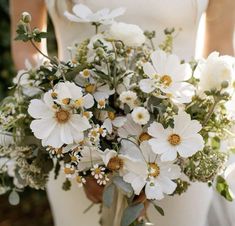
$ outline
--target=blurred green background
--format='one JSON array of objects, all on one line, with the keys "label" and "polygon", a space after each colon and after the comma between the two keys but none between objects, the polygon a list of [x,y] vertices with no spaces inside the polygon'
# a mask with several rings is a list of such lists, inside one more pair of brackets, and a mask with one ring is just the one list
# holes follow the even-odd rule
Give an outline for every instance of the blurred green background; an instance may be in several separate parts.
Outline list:
[{"label": "blurred green background", "polygon": [[[21,201],[19,205],[15,206],[11,206],[8,201],[8,194],[0,196],[0,226],[53,226],[53,222],[49,205],[45,191],[34,191],[28,188],[26,191],[20,194]],[[8,88],[11,84],[12,80],[16,74],[12,60],[11,56],[10,47],[10,28],[9,5],[9,0],[0,0],[0,13],[1,17],[0,24],[0,49],[1,53],[0,62],[0,101],[6,96],[8,92]],[[48,41],[50,49],[49,50],[51,54],[56,54],[56,45],[55,38],[52,25],[50,20],[48,20],[49,41]]]}]

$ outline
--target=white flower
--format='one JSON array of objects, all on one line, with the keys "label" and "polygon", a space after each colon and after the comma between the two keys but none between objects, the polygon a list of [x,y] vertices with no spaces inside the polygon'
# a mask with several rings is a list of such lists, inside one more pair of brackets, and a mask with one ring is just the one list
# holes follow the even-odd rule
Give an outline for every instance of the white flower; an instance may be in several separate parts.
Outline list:
[{"label": "white flower", "polygon": [[[83,96],[82,89],[74,83],[66,81],[67,82],[61,82],[57,84],[53,91],[52,96],[60,105],[67,105],[72,104],[77,108],[83,108],[83,107],[87,109],[92,107],[94,104],[94,99],[92,95],[90,94],[89,93]],[[70,102],[73,101],[73,103]]]},{"label": "white flower", "polygon": [[25,69],[18,71],[17,76],[13,79],[13,83],[17,85],[18,83],[21,87],[22,85],[22,90],[25,95],[30,97],[35,95],[41,92],[41,91],[38,87],[40,82],[35,78],[35,79],[30,78],[32,73],[35,77],[36,75],[36,71],[43,63],[45,59],[40,56],[35,57],[35,60],[36,64],[34,67],[30,62],[30,61],[26,59],[25,62]]},{"label": "white flower", "polygon": [[75,178],[76,175],[74,174],[76,173],[75,166],[74,166],[71,164],[65,164],[63,171],[64,171],[66,178]]},{"label": "white flower", "polygon": [[138,138],[143,132],[142,126],[134,122],[131,115],[129,113],[126,117],[127,119],[123,126],[119,128],[118,129],[118,133],[119,137],[123,138],[127,138],[132,139],[130,138],[135,137],[136,140],[138,140]]},{"label": "white flower", "polygon": [[159,89],[164,93],[165,93],[166,97],[170,97],[174,102],[181,103],[186,103],[190,102],[192,97],[194,93],[194,87],[190,84],[186,82],[192,76],[192,72],[188,63],[181,64],[180,60],[177,55],[171,54],[169,55],[165,52],[161,50],[157,50],[151,54],[150,59],[151,57],[152,64],[148,62],[143,65],[144,73],[149,77],[146,79],[142,79],[139,84],[142,91],[146,93],[150,93]]},{"label": "white flower", "polygon": [[145,36],[143,30],[138,26],[133,24],[129,24],[120,22],[118,23],[113,23],[111,27],[110,28],[110,34],[111,38],[118,40],[120,40],[126,45],[132,47],[138,47],[142,45],[145,41]]},{"label": "white flower", "polygon": [[98,180],[99,179],[103,178],[105,174],[105,168],[101,166],[100,166],[97,164],[95,164],[91,169],[91,174],[94,178]]},{"label": "white flower", "polygon": [[[152,152],[151,148],[147,141],[141,143],[139,148],[133,143],[129,142],[132,147],[131,150],[140,154],[136,155],[136,159],[131,161],[127,161],[125,165],[127,170],[123,177],[124,181],[130,183],[133,188],[136,195],[139,195],[143,188],[145,187],[145,192],[147,199],[154,199],[159,200],[164,198],[164,194],[168,194],[168,195],[172,194],[175,190],[177,185],[172,180],[180,177],[180,166],[176,165],[171,162],[163,162],[158,158],[156,154]],[[129,151],[128,149],[125,154],[122,155],[133,158],[132,153],[128,153]]]},{"label": "white flower", "polygon": [[113,131],[113,127],[119,128],[119,127],[123,126],[126,121],[126,118],[122,116],[117,116],[117,118],[114,112],[107,112],[107,116],[103,123],[104,129],[105,127],[110,135]]},{"label": "white flower", "polygon": [[231,88],[234,80],[235,74],[235,58],[234,58],[227,56],[219,56],[219,52],[214,52],[209,55],[207,59],[199,61],[198,65],[194,73],[195,78],[200,78],[199,87],[199,92],[203,93],[204,91],[214,89],[220,89],[221,87],[222,82],[227,81],[229,86],[228,85],[228,89]]},{"label": "white flower", "polygon": [[1,126],[0,128],[0,146],[8,146],[14,143],[14,141],[13,134],[9,132],[7,132],[1,129]]},{"label": "white flower", "polygon": [[148,132],[153,138],[149,140],[151,146],[153,151],[157,154],[161,154],[161,161],[174,161],[177,157],[177,152],[182,157],[186,158],[191,156],[197,152],[203,149],[204,145],[204,141],[201,135],[198,133],[202,128],[201,124],[196,120],[191,120],[190,115],[183,111],[179,111],[178,115],[174,116],[174,128],[168,127],[165,130],[161,123],[153,122],[148,129]]},{"label": "white flower", "polygon": [[102,159],[100,155],[100,151],[101,152],[97,147],[93,146],[89,146],[89,144],[87,143],[85,143],[80,152],[81,156],[79,164],[78,163],[77,168],[79,172],[83,172],[88,170],[93,167],[93,165],[99,164],[98,165],[102,164]]},{"label": "white flower", "polygon": [[28,112],[32,117],[37,119],[32,121],[30,127],[35,137],[42,140],[42,146],[51,146],[55,148],[59,148],[64,144],[70,144],[79,142],[83,140],[84,136],[83,132],[91,127],[87,118],[76,113],[73,108],[66,105],[65,107],[55,105],[52,96],[52,90],[44,94],[43,100],[35,99],[31,100],[28,110]]},{"label": "white flower", "polygon": [[63,14],[71,21],[76,22],[86,23],[85,22],[91,23],[93,22],[94,23],[109,24],[113,22],[115,18],[124,14],[125,10],[124,8],[118,8],[111,11],[109,9],[105,8],[94,13],[91,10],[91,9],[86,6],[82,4],[77,4],[72,8],[73,14],[72,14],[67,11]]},{"label": "white flower", "polygon": [[133,108],[135,106],[137,98],[138,98],[136,93],[132,91],[125,91],[121,93],[119,98],[120,100],[123,104],[127,104],[130,108]]},{"label": "white flower", "polygon": [[102,178],[98,178],[97,181],[98,184],[102,186],[102,185],[106,185],[109,180],[109,179],[108,175],[105,174]]},{"label": "white flower", "polygon": [[143,125],[147,124],[150,118],[150,114],[149,114],[148,110],[143,107],[138,107],[134,108],[134,109],[131,114],[132,118],[133,119],[135,123],[142,125]]}]

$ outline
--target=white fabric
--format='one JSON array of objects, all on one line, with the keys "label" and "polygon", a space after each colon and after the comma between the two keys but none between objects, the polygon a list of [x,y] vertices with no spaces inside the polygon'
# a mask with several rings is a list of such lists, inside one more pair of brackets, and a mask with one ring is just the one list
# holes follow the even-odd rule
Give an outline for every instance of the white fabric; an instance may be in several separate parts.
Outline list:
[{"label": "white fabric", "polygon": [[[82,0],[76,1],[87,5],[94,11],[105,7],[113,9],[122,6],[127,8],[126,13],[118,19],[120,21],[137,24],[146,30],[155,30],[158,42],[163,39],[163,29],[167,27],[174,27],[181,30],[175,39],[174,52],[184,59],[189,60],[194,56],[195,52],[197,28],[200,17],[207,7],[208,0],[115,0]],[[212,195],[212,191],[204,184],[198,183],[194,183],[186,194],[180,196],[169,197],[159,202],[159,204],[165,210],[166,216],[162,218],[151,206],[149,210],[149,218],[158,226],[205,226],[205,223]],[[74,183],[72,186],[72,190],[68,192],[62,191],[61,185],[64,180],[64,176],[60,175],[59,179],[55,181],[52,174],[47,189],[54,216],[55,226],[76,226],[80,225],[93,226],[98,226],[99,216],[98,217],[99,206],[93,207],[87,214],[83,214],[83,210],[90,205],[84,194],[83,190],[78,188]],[[66,2],[72,2],[68,0],[46,0],[47,6],[55,27],[56,34],[58,41],[59,55],[60,59],[65,60],[69,58],[69,52],[65,49],[74,42],[82,40],[90,35],[94,34],[94,29],[87,25],[70,22],[63,16],[63,12],[66,8]]]}]

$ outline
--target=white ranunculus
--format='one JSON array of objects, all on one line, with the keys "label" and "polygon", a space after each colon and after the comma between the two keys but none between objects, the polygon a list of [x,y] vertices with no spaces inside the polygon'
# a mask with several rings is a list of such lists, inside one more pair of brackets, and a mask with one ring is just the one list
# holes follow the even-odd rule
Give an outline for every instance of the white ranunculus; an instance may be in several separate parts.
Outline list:
[{"label": "white ranunculus", "polygon": [[120,22],[120,23],[113,23],[110,29],[110,34],[112,38],[119,40],[121,40],[125,45],[133,47],[137,47],[142,45],[145,41],[145,36],[143,31],[139,26],[132,24],[128,24]]},{"label": "white ranunculus", "polygon": [[209,55],[207,59],[199,61],[198,65],[194,73],[195,78],[200,78],[199,87],[199,92],[202,93],[207,90],[216,89],[220,89],[221,87],[222,82],[227,81],[229,85],[227,89],[231,88],[234,80],[235,72],[235,58],[228,56],[219,56],[219,52],[214,52]]}]

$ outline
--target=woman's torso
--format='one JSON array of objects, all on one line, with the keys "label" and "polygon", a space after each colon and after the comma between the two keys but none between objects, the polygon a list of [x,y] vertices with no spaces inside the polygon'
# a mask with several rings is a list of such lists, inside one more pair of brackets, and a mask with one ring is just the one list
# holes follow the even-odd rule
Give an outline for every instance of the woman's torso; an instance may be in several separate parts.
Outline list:
[{"label": "woman's torso", "polygon": [[144,30],[156,30],[156,42],[160,42],[164,38],[163,31],[166,28],[174,28],[177,30],[181,30],[177,35],[174,41],[174,52],[183,58],[188,60],[194,57],[198,25],[200,17],[207,7],[208,0],[146,0],[91,0],[79,0],[74,1],[70,0],[46,0],[47,6],[55,28],[59,51],[59,57],[63,60],[68,59],[69,55],[67,47],[72,45],[76,41],[82,40],[94,34],[94,28],[88,24],[76,23],[68,21],[63,15],[63,13],[66,9],[70,10],[74,2],[84,3],[94,11],[104,8],[108,8],[113,9],[121,6],[126,8],[126,13],[117,19],[118,20],[123,22],[137,24]]}]

